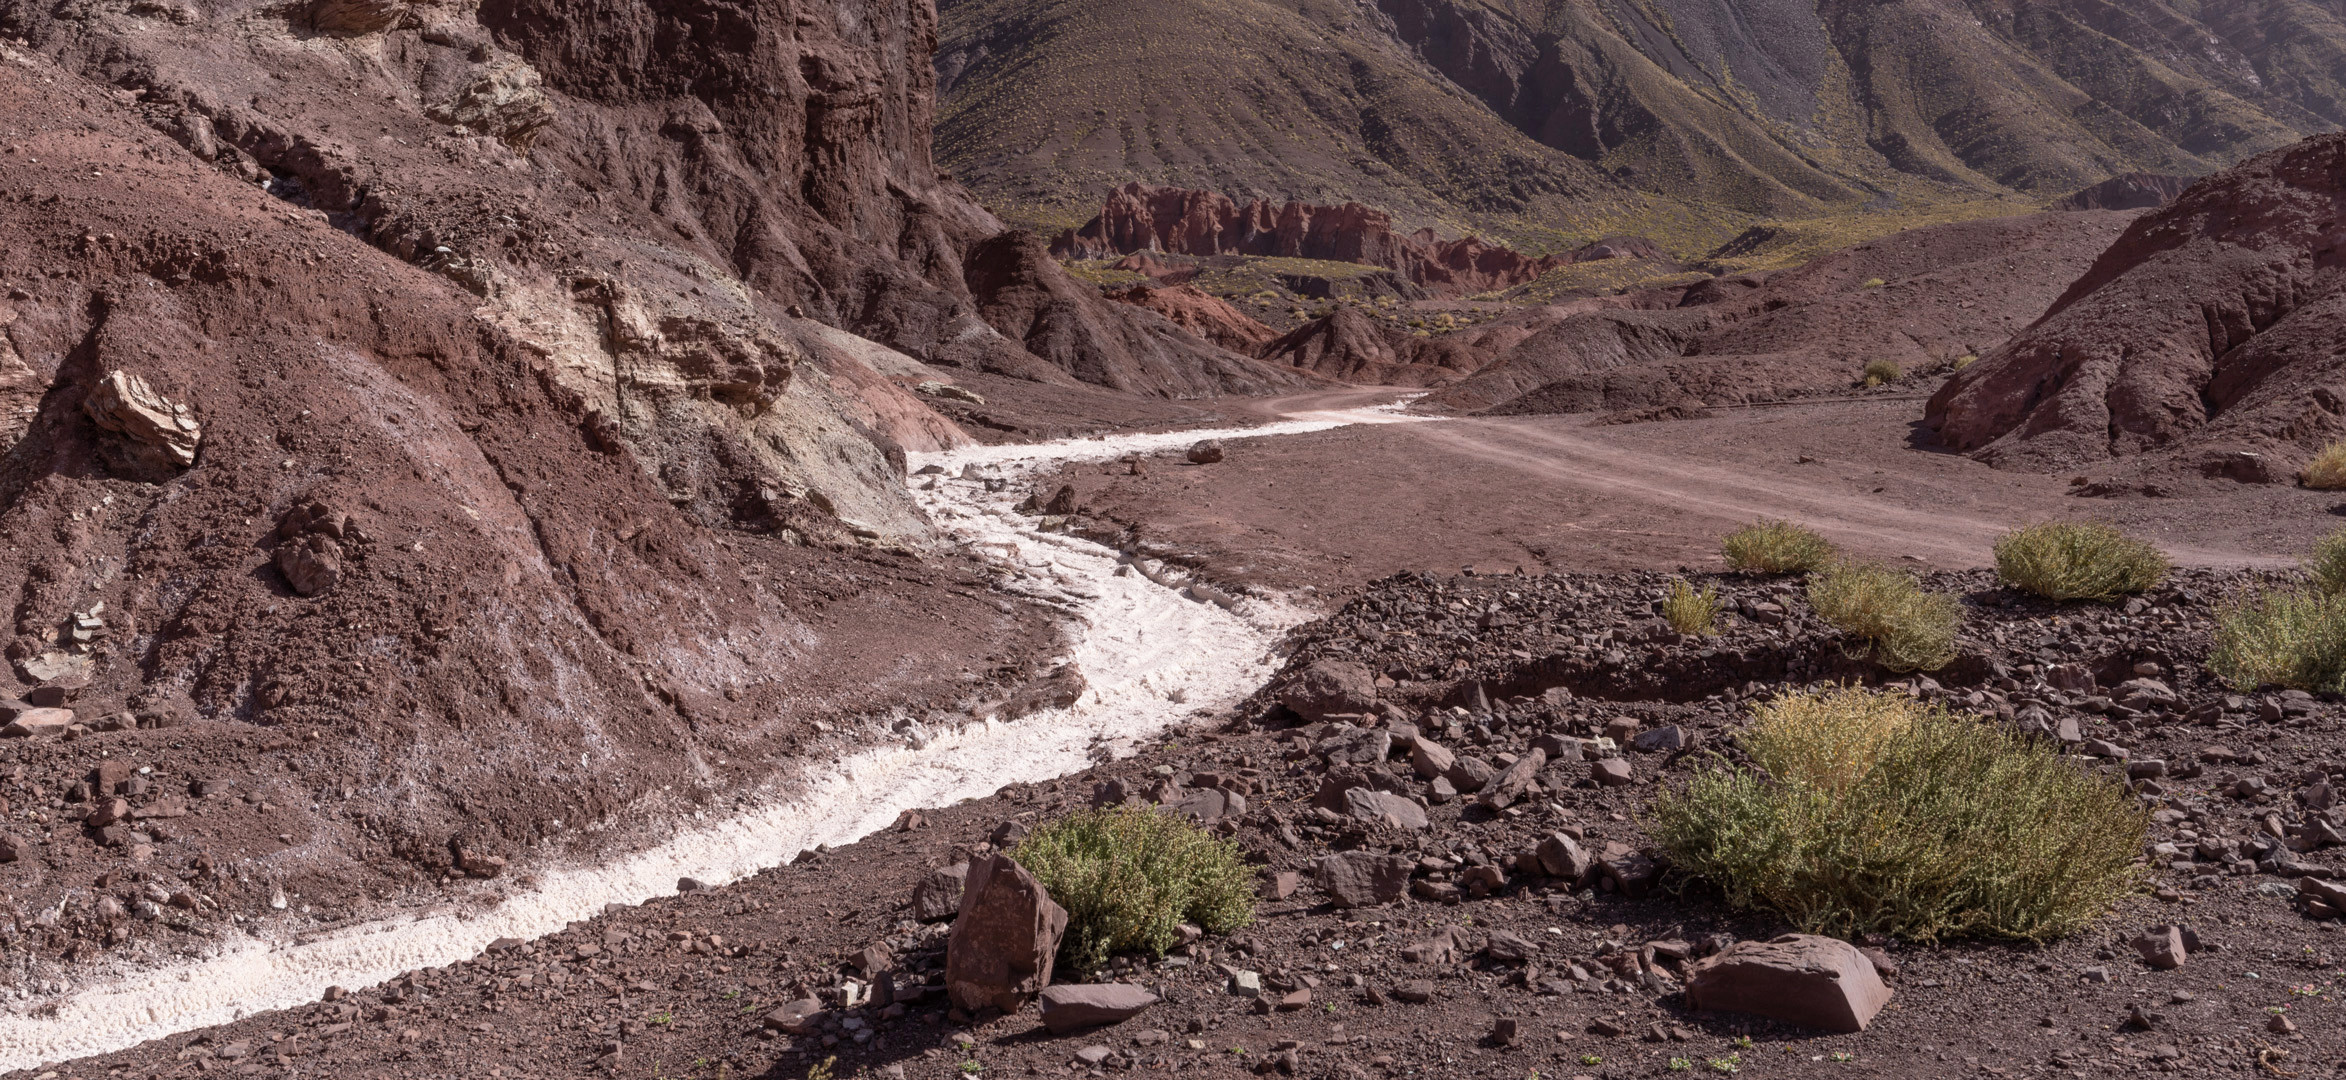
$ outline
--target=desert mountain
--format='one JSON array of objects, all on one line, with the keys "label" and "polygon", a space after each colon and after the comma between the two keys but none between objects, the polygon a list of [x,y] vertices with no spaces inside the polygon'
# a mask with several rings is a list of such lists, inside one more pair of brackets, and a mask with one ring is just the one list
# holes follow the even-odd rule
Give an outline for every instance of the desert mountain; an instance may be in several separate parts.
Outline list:
[{"label": "desert mountain", "polygon": [[1841,208],[2065,194],[2122,172],[2198,175],[2346,122],[2346,9],[2334,0],[2182,4],[2161,0],[1891,0],[1704,0],[1527,2],[1523,0],[1185,0],[1148,4],[950,0],[942,4],[940,148],[943,160],[993,206],[1079,222],[1107,190],[1130,181],[1320,203],[1356,201],[1389,209],[1408,226],[1437,222],[1588,237],[1615,230],[1657,235],[1724,215],[1804,216]]},{"label": "desert mountain", "polygon": [[2255,481],[2286,479],[2324,443],[2346,432],[2346,335],[2346,282],[2338,268],[2346,243],[2346,135],[2326,135],[2271,153],[2198,183],[2172,204],[2139,219],[2027,331],[1940,390],[1930,403],[1928,421],[1948,443],[2001,466],[2062,470],[2144,453],[2207,473]]}]

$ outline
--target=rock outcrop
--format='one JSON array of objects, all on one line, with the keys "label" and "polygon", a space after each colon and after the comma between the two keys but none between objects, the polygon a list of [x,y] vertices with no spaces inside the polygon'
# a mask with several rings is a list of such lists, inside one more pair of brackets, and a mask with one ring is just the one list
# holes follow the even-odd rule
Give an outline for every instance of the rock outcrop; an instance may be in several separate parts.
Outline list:
[{"label": "rock outcrop", "polygon": [[[2115,458],[2157,453],[2165,465],[2246,480],[2284,479],[2324,443],[2346,434],[2346,234],[2346,134],[2310,138],[2202,181],[2170,205],[2134,221],[2032,327],[1949,382],[1929,402],[1925,420],[1947,444],[2003,467],[2067,470]],[[2238,469],[2243,454],[2257,455],[2259,468]]]},{"label": "rock outcrop", "polygon": [[1012,1014],[1050,984],[1056,952],[1067,924],[1067,913],[1029,872],[1007,856],[997,854],[971,863],[962,904],[949,938],[945,974],[947,994],[956,1006],[974,1012],[988,1007]]},{"label": "rock outcrop", "polygon": [[1028,355],[1057,370],[1060,380],[1088,383],[1128,392],[1168,397],[1199,397],[1230,393],[1263,393],[1317,384],[1311,376],[1251,359],[1215,345],[1152,310],[1103,298],[1097,289],[1072,279],[1037,236],[1014,230],[976,243],[967,257],[964,273],[980,316]]},{"label": "rock outcrop", "polygon": [[1430,228],[1406,234],[1396,231],[1389,213],[1355,203],[1327,206],[1257,199],[1243,205],[1218,192],[1151,186],[1134,181],[1111,193],[1095,219],[1054,239],[1051,253],[1064,258],[1105,258],[1153,251],[1192,256],[1237,255],[1287,257],[1356,263],[1393,269],[1434,293],[1460,296],[1530,282],[1551,269],[1580,262],[1620,257],[1661,258],[1660,250],[1644,238],[1618,237],[1601,240],[1570,252],[1534,257],[1471,236],[1443,241]]},{"label": "rock outcrop", "polygon": [[1206,293],[1192,286],[1176,284],[1157,288],[1142,286],[1111,293],[1110,298],[1155,312],[1177,326],[1228,350],[1245,355],[1254,355],[1268,343],[1279,337],[1276,331],[1242,312],[1223,299]]}]

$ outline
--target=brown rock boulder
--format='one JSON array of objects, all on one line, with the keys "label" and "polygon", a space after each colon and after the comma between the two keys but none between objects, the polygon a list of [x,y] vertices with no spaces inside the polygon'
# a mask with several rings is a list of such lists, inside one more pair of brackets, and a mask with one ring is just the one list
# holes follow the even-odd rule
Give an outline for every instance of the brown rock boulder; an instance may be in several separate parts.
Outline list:
[{"label": "brown rock boulder", "polygon": [[1874,966],[1853,944],[1827,937],[1791,933],[1765,942],[1740,942],[1691,966],[1686,987],[1687,1003],[1701,1009],[1751,1013],[1814,1028],[1844,1032],[1862,1031],[1893,994],[1882,982]]},{"label": "brown rock boulder", "polygon": [[1160,1000],[1158,996],[1139,986],[1113,983],[1109,984],[1063,984],[1046,987],[1040,994],[1039,1006],[1043,1023],[1054,1034],[1065,1034],[1086,1028],[1118,1023],[1137,1015]]},{"label": "brown rock boulder", "polygon": [[1013,1013],[1050,983],[1057,948],[1067,925],[1067,912],[1050,898],[1040,882],[1010,858],[999,854],[970,863],[961,907],[948,941],[946,971],[947,994],[955,1006],[974,1012],[985,1007]]},{"label": "brown rock boulder", "polygon": [[1319,862],[1318,879],[1320,887],[1341,906],[1356,907],[1386,903],[1399,898],[1408,888],[1415,860],[1405,855],[1380,855],[1355,851],[1333,854]]},{"label": "brown rock boulder", "polygon": [[1308,721],[1321,721],[1332,715],[1366,713],[1374,708],[1376,700],[1374,676],[1365,665],[1345,661],[1319,660],[1290,675],[1277,693],[1280,703]]}]

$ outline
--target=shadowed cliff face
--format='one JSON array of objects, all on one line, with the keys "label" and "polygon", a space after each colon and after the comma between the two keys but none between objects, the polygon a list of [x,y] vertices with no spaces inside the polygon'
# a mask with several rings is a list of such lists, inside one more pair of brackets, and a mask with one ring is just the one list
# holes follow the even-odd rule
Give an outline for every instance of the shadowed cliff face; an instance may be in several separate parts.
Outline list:
[{"label": "shadowed cliff face", "polygon": [[[1242,198],[1377,205],[1403,221],[1496,229],[1547,225],[1574,235],[1654,230],[1642,220],[1679,214],[1682,229],[1724,214],[1797,216],[2073,191],[2129,170],[2194,177],[2346,121],[2346,7],[2333,0],[2179,4],[2164,0],[1381,0],[1367,6],[1296,0],[1188,0],[1141,6],[1086,1],[949,0],[939,67],[951,76],[939,130],[947,161],[996,204],[1054,216],[1126,181],[1225,191]],[[1622,203],[1616,184],[1664,197],[1641,208]],[[1571,180],[1566,188],[1541,189],[1525,167]],[[1148,66],[1110,74],[1117,57],[1146,55]]]},{"label": "shadowed cliff face", "polygon": [[2200,182],[2168,206],[2138,219],[2033,327],[1944,386],[1930,403],[1928,421],[1949,444],[2004,466],[2056,470],[2142,454],[2168,466],[2253,482],[2285,481],[2325,443],[2346,433],[2345,280],[2338,268],[2346,247],[2346,134],[2309,139]]}]

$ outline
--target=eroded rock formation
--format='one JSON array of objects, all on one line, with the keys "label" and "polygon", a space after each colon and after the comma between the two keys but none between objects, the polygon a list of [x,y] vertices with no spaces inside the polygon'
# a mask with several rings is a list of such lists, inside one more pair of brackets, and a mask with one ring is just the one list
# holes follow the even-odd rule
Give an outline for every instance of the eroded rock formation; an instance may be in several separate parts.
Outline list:
[{"label": "eroded rock formation", "polygon": [[1390,214],[1356,203],[1328,206],[1255,200],[1242,205],[1220,193],[1134,183],[1113,191],[1094,220],[1053,240],[1052,253],[1064,258],[1103,258],[1154,251],[1194,256],[1243,255],[1303,258],[1381,266],[1401,272],[1412,282],[1446,295],[1463,295],[1523,284],[1554,268],[1592,260],[1619,257],[1663,258],[1658,248],[1644,238],[1612,237],[1566,253],[1534,257],[1473,237],[1441,240],[1430,228],[1406,234],[1395,231]]},{"label": "eroded rock formation", "polygon": [[2285,479],[2321,445],[2346,433],[2346,228],[2346,134],[2315,136],[2194,185],[2175,204],[2137,219],[2056,301],[2041,320],[1944,386],[1929,403],[1926,420],[1947,443],[2003,467],[2065,469],[2117,457],[2162,452],[2181,466],[2244,480]]}]

